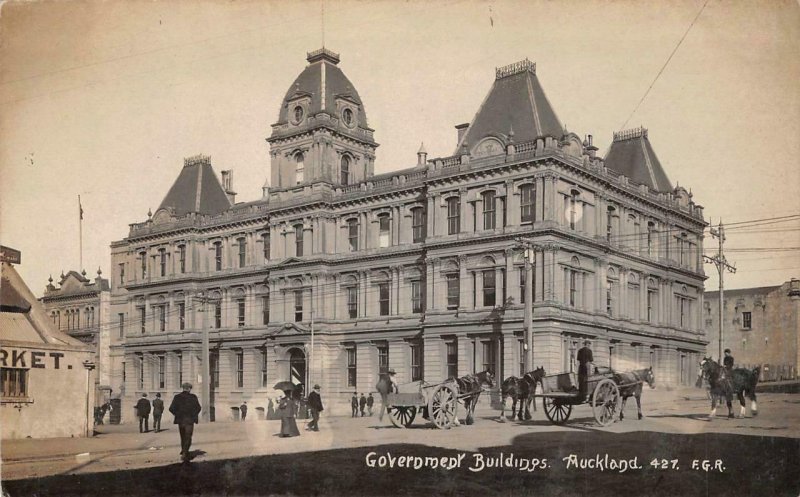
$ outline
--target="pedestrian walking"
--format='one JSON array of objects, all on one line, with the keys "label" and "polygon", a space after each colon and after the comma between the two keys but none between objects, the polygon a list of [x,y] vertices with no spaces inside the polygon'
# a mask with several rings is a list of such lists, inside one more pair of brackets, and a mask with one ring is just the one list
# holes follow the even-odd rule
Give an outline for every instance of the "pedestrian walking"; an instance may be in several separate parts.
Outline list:
[{"label": "pedestrian walking", "polygon": [[367,402],[365,395],[362,393],[360,397],[359,402],[360,413],[361,417],[365,417],[365,410]]},{"label": "pedestrian walking", "polygon": [[357,394],[355,391],[351,399],[352,417],[357,417],[358,411],[358,399]]},{"label": "pedestrian walking", "polygon": [[181,455],[182,461],[186,462],[190,461],[189,452],[192,442],[194,424],[198,423],[198,415],[201,411],[201,406],[196,396],[191,393],[192,387],[191,383],[182,383],[182,392],[174,396],[174,397],[168,410],[174,415],[174,424],[178,425],[181,443]]},{"label": "pedestrian walking", "polygon": [[308,429],[314,431],[319,431],[318,424],[320,414],[323,410],[323,407],[320,394],[320,387],[317,383],[308,397],[308,404],[311,410],[312,420],[308,425]]},{"label": "pedestrian walking", "polygon": [[279,411],[281,418],[281,426],[280,437],[294,437],[300,435],[296,422],[295,417],[296,408],[295,403],[292,399],[290,391],[285,391],[285,396],[281,401],[279,405]]},{"label": "pedestrian walking", "polygon": [[150,402],[147,398],[147,394],[145,392],[135,405],[137,412],[137,416],[139,420],[139,432],[141,433],[149,431],[149,417],[151,410],[151,406]]},{"label": "pedestrian walking", "polygon": [[248,408],[246,401],[244,401],[240,407],[241,419],[243,423],[246,419]]},{"label": "pedestrian walking", "polygon": [[372,393],[370,392],[367,398],[367,405],[368,413],[370,417],[373,415],[374,398]]},{"label": "pedestrian walking", "polygon": [[386,411],[389,393],[397,393],[399,392],[395,377],[396,371],[392,368],[385,373],[380,374],[378,382],[376,385],[376,390],[381,394],[381,408],[379,412],[379,421],[381,421],[385,411]]},{"label": "pedestrian walking", "polygon": [[156,393],[156,398],[152,401],[153,413],[153,428],[156,433],[161,432],[161,421],[164,409],[164,404],[160,393]]}]

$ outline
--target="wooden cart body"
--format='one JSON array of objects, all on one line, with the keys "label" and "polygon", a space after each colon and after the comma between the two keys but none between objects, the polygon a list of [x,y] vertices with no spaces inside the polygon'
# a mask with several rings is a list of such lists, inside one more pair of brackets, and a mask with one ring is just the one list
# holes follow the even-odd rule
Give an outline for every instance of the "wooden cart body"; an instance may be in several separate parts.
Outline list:
[{"label": "wooden cart body", "polygon": [[393,425],[402,428],[410,426],[419,411],[424,418],[434,423],[438,428],[445,429],[452,427],[457,423],[457,406],[460,399],[457,385],[454,380],[436,384],[428,384],[422,381],[398,385],[399,393],[389,393],[387,397],[387,412]]},{"label": "wooden cart body", "polygon": [[587,381],[587,396],[581,396],[579,389],[578,374],[573,372],[548,375],[542,379],[542,388],[539,393],[535,393],[533,397],[541,397],[546,417],[554,424],[564,424],[570,417],[573,406],[587,403],[591,405],[595,419],[600,426],[608,426],[613,422],[615,414],[620,407],[621,399],[615,373],[610,370],[606,373],[590,375]]}]

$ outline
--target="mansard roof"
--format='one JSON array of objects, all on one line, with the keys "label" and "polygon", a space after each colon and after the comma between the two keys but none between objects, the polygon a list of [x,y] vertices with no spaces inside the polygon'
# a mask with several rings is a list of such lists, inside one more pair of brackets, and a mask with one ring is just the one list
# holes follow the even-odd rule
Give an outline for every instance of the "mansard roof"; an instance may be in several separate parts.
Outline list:
[{"label": "mansard roof", "polygon": [[287,123],[289,119],[289,106],[288,102],[298,97],[307,96],[311,97],[311,104],[308,110],[310,116],[324,111],[333,116],[339,115],[336,103],[336,97],[347,99],[358,106],[358,116],[359,126],[367,128],[367,119],[363,104],[354,86],[338,66],[340,60],[339,55],[323,47],[323,48],[307,54],[308,65],[293,82],[282,101],[277,124]]},{"label": "mansard roof", "polygon": [[473,147],[488,136],[506,136],[513,132],[514,140],[519,143],[533,140],[540,137],[549,136],[560,138],[564,134],[563,127],[550,104],[536,75],[536,64],[526,59],[522,61],[496,69],[496,78],[492,87],[463,136],[459,141],[455,154],[459,154],[464,143],[469,147]]},{"label": "mansard roof", "polygon": [[162,202],[158,210],[167,209],[175,216],[182,216],[189,213],[196,213],[208,215],[216,215],[230,208],[231,204],[211,166],[210,157],[199,155],[184,159],[184,166],[179,175]]},{"label": "mansard roof", "polygon": [[647,128],[637,128],[636,129],[626,130],[614,133],[613,141],[604,159],[606,167],[629,178],[634,182],[646,185],[651,189],[660,192],[671,192],[673,188],[649,141]]}]

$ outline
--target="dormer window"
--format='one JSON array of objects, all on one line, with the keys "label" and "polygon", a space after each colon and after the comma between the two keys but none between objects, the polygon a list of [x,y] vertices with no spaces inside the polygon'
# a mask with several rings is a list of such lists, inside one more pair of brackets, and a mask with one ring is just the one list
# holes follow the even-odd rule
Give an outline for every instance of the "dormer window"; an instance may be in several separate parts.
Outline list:
[{"label": "dormer window", "polygon": [[342,117],[343,121],[348,127],[352,126],[353,122],[353,113],[351,109],[349,108],[345,108],[342,112]]},{"label": "dormer window", "polygon": [[303,121],[304,115],[304,111],[303,107],[298,105],[294,108],[293,113],[293,122],[294,124],[298,124]]}]

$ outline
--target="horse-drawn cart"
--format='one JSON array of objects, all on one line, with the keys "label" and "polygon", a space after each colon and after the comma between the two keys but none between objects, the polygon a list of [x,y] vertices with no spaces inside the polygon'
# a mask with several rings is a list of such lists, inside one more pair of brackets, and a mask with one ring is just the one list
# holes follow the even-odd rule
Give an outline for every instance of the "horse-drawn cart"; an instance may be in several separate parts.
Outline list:
[{"label": "horse-drawn cart", "polygon": [[542,387],[541,392],[534,394],[534,397],[542,397],[546,417],[554,424],[563,424],[569,419],[574,405],[590,403],[596,422],[602,426],[607,426],[613,422],[614,416],[621,404],[620,387],[628,385],[619,385],[612,370],[608,372],[589,376],[587,383],[587,396],[582,396],[579,391],[577,373],[564,373],[544,376],[541,383]]},{"label": "horse-drawn cart", "polygon": [[418,412],[425,418],[434,423],[438,428],[446,429],[457,424],[457,409],[459,397],[457,384],[453,381],[430,385],[419,381],[398,386],[400,393],[389,393],[387,400],[387,412],[393,425],[400,428],[405,428],[411,425]]}]

